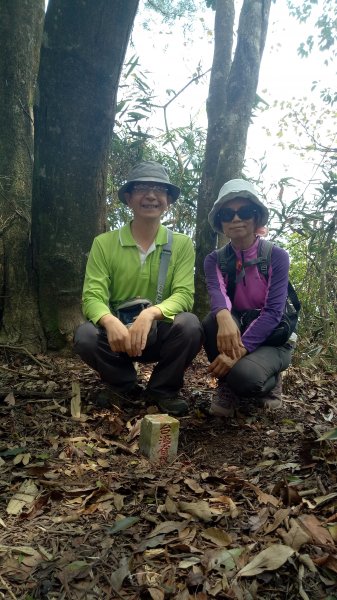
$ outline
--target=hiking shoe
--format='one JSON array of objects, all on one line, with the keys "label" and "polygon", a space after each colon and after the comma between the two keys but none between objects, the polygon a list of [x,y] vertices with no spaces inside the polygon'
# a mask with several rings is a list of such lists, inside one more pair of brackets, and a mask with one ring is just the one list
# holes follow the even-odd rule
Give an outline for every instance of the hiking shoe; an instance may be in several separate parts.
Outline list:
[{"label": "hiking shoe", "polygon": [[239,400],[238,396],[230,389],[225,381],[219,381],[218,384],[217,390],[211,401],[211,405],[209,410],[209,414],[213,416],[229,418],[234,416],[235,412],[235,408],[237,407]]},{"label": "hiking shoe", "polygon": [[161,413],[168,414],[172,416],[183,416],[187,414],[189,410],[189,407],[187,403],[183,398],[175,397],[170,398],[162,397],[164,398],[150,396],[146,398],[146,403],[149,405],[153,404],[158,407]]},{"label": "hiking shoe", "polygon": [[276,384],[274,388],[264,397],[258,399],[258,403],[265,409],[274,410],[282,408],[282,379],[280,373],[276,380]]}]

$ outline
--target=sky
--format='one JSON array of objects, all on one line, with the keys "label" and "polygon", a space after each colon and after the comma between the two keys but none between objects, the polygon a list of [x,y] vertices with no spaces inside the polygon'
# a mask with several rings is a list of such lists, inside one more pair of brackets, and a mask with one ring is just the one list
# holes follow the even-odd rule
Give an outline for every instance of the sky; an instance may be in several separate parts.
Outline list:
[{"label": "sky", "polygon": [[[276,4],[272,3],[267,41],[261,66],[258,93],[271,107],[258,116],[249,132],[246,157],[248,168],[254,178],[259,167],[255,159],[265,155],[264,188],[272,190],[277,181],[283,177],[295,177],[300,180],[295,184],[298,191],[304,190],[317,168],[309,155],[299,156],[298,152],[280,149],[279,143],[297,141],[298,134],[291,131],[284,133],[283,138],[277,137],[280,131],[279,122],[287,111],[280,106],[281,102],[303,104],[302,98],[307,98],[304,104],[314,102],[320,111],[322,104],[318,93],[311,90],[313,80],[320,79],[324,85],[336,80],[336,69],[332,65],[324,67],[324,57],[321,52],[315,52],[308,59],[299,58],[297,51],[299,45],[311,31],[310,24],[302,25],[289,15],[285,0],[277,0]],[[132,51],[139,55],[142,68],[148,72],[149,83],[154,86],[159,104],[164,104],[169,98],[167,88],[179,91],[194,74],[199,63],[203,72],[209,69],[212,63],[214,13],[208,9],[197,18],[193,32],[183,37],[183,20],[176,22],[172,28],[159,25],[154,16],[149,31],[143,28],[141,14],[137,17],[132,37],[134,45]],[[198,85],[192,84],[171,107],[168,111],[168,122],[171,127],[187,125],[190,115],[201,125],[207,126],[205,107],[208,88],[208,80],[206,76]],[[164,128],[163,111],[159,109],[151,119],[151,125],[160,129]],[[325,141],[324,128],[330,125],[324,122],[319,129],[323,141]],[[275,100],[279,104],[274,107]]]}]

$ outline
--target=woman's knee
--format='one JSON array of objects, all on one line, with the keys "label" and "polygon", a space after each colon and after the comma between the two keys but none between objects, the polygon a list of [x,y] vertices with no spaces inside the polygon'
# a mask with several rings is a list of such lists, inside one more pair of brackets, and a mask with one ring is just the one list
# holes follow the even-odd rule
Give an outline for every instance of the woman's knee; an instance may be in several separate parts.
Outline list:
[{"label": "woman's knee", "polygon": [[230,388],[239,396],[248,397],[260,394],[265,388],[267,380],[271,380],[271,389],[273,384],[273,381],[276,377],[276,373],[272,373],[262,365],[257,364],[248,360],[241,359],[230,371],[227,377],[227,382]]}]

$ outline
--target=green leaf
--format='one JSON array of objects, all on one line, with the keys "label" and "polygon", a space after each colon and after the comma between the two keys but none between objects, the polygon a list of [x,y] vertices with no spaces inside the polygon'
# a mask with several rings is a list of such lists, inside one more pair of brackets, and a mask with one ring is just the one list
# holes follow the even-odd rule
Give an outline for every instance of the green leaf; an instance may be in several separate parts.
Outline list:
[{"label": "green leaf", "polygon": [[116,521],[113,527],[107,529],[108,533],[114,534],[127,529],[131,527],[140,520],[139,517],[127,517],[120,520]]},{"label": "green leaf", "polygon": [[0,456],[15,456],[26,451],[26,448],[21,448],[23,447],[17,448],[17,447],[15,448],[11,448],[4,451],[0,452]]},{"label": "green leaf", "polygon": [[321,441],[329,439],[332,440],[336,440],[337,438],[337,427],[333,429],[326,432],[320,437],[316,440],[318,441]]}]

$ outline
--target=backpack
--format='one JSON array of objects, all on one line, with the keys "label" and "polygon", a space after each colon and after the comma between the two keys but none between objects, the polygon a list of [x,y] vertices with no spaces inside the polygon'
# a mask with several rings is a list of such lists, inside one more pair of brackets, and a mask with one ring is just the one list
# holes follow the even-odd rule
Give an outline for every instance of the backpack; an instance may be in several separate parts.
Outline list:
[{"label": "backpack", "polygon": [[[259,271],[265,278],[268,282],[268,273],[271,262],[271,255],[274,244],[270,240],[260,239],[257,252],[257,258],[248,261],[243,263],[240,273],[237,276],[236,269],[236,255],[230,243],[216,251],[217,253],[217,262],[222,274],[228,276],[227,289],[227,294],[233,305],[236,284],[243,278],[245,272],[245,268],[256,264]],[[288,293],[281,321],[264,343],[264,345],[283,345],[289,338],[292,333],[296,331],[301,305],[296,292],[289,280],[288,282]],[[258,317],[260,313],[259,308],[242,312],[234,312],[234,316],[238,316],[242,334],[252,321]]]}]

